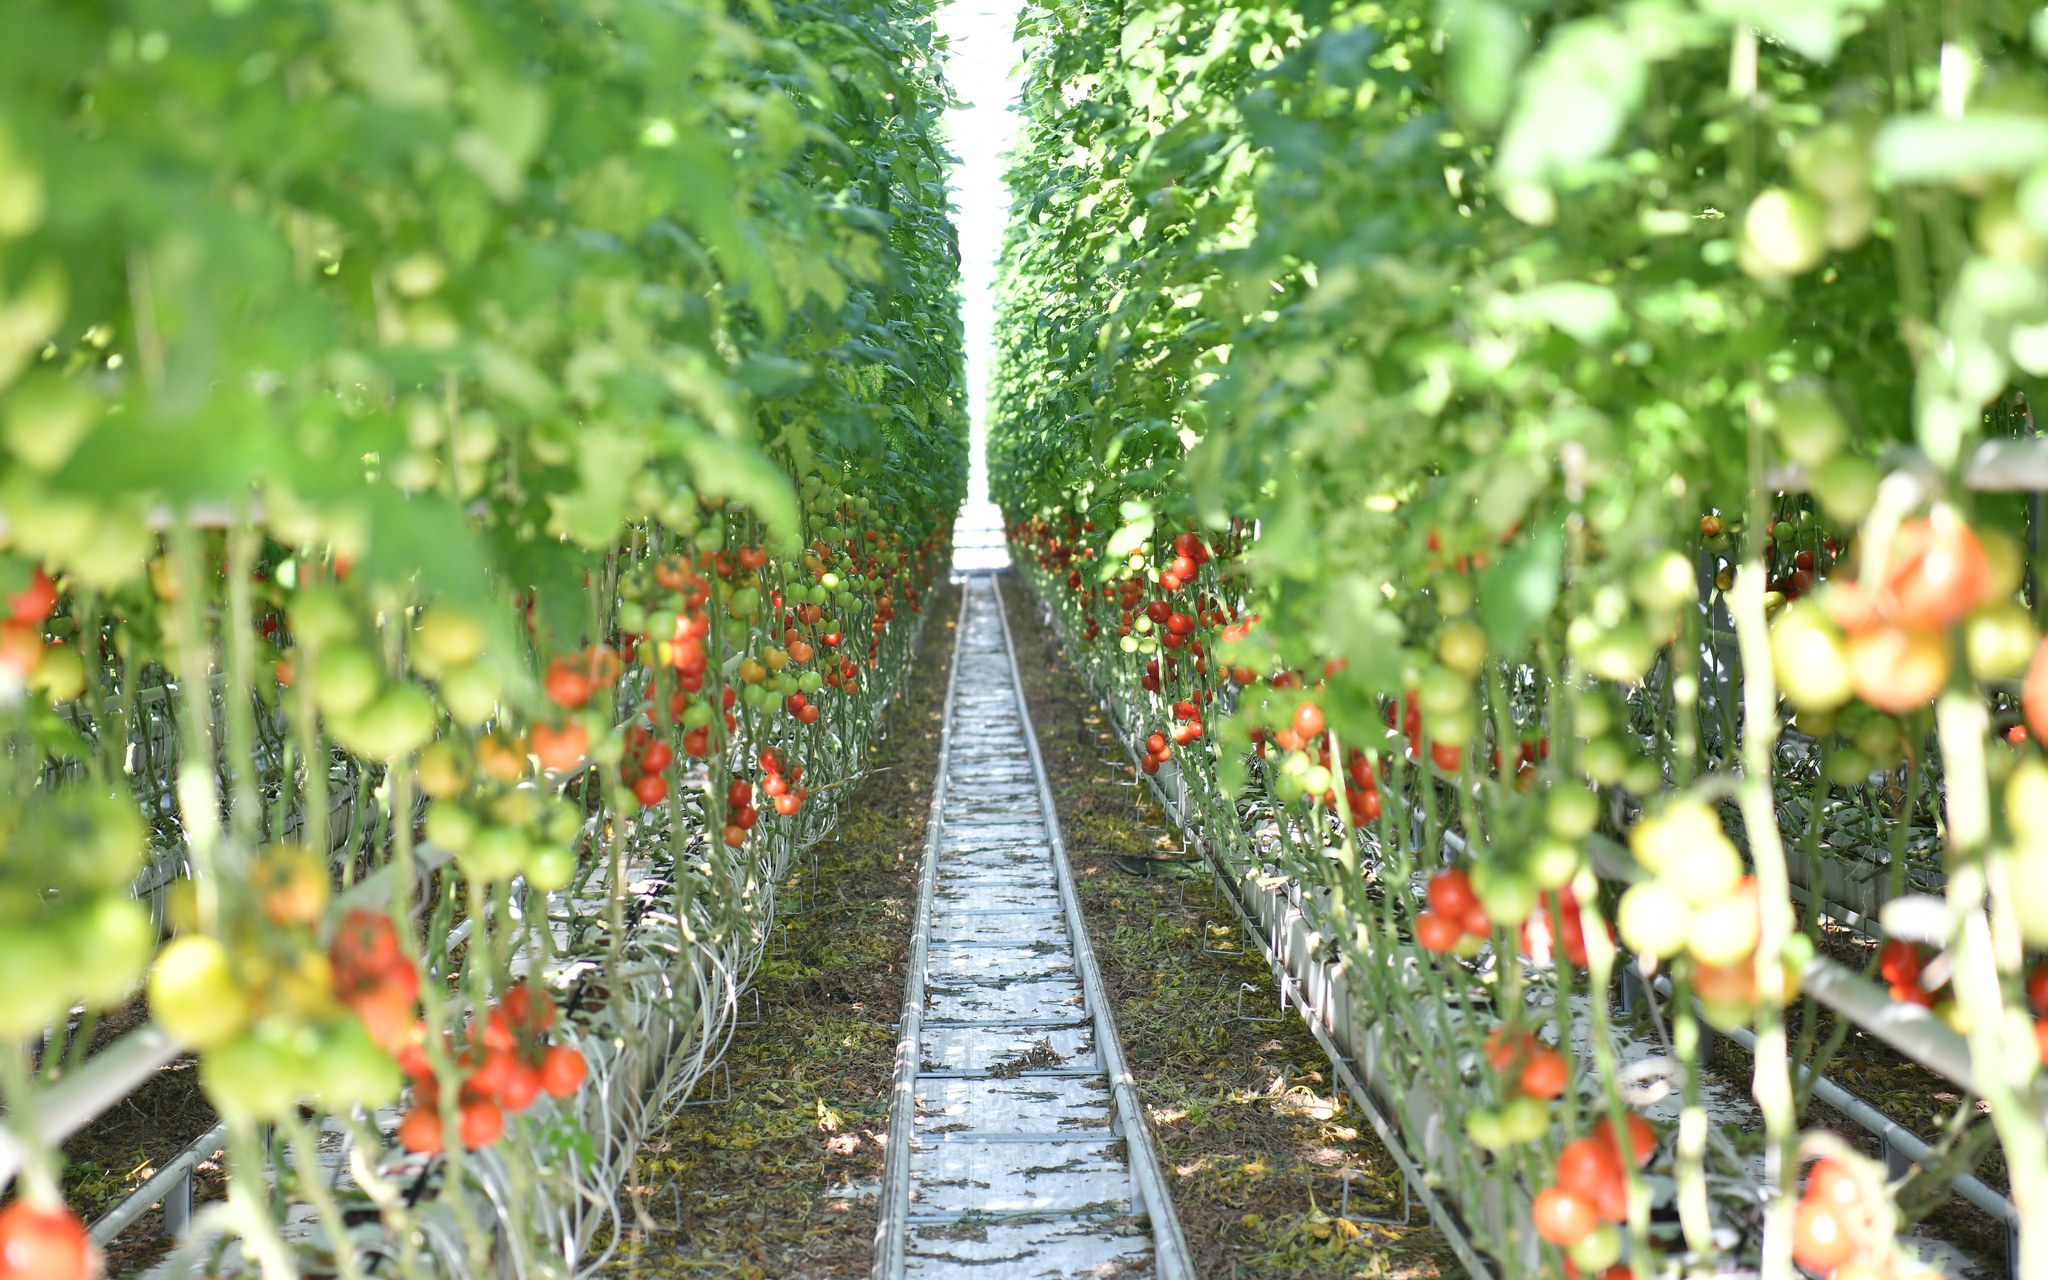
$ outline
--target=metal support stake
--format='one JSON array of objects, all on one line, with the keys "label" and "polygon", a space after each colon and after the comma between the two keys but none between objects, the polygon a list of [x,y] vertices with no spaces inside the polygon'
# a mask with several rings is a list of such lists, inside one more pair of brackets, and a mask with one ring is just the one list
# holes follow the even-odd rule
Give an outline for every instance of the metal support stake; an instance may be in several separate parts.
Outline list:
[{"label": "metal support stake", "polygon": [[175,1181],[165,1194],[162,1206],[163,1236],[173,1238],[181,1238],[189,1228],[192,1206],[192,1181],[189,1173]]}]

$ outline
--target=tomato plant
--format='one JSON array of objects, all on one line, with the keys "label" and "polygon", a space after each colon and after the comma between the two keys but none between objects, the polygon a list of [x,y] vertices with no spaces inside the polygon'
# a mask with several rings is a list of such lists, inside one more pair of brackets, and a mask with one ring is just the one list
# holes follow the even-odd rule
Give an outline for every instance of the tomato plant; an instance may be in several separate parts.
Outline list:
[{"label": "tomato plant", "polygon": [[[1818,1033],[1811,974],[1928,1008],[1989,1078],[1989,1116],[1956,1118],[2002,1148],[2016,1204],[2048,1205],[2048,1131],[2027,1103],[2041,1068],[2020,987],[2048,933],[2048,854],[2008,778],[2037,779],[2048,698],[2039,589],[2022,587],[2028,512],[1989,475],[2005,448],[2038,459],[2048,170],[2041,166],[2040,25],[2016,9],[1975,12],[1934,37],[1921,7],[1700,8],[1411,3],[1252,8],[1202,1],[1155,10],[1092,3],[1033,7],[990,443],[992,486],[1022,567],[1100,694],[1141,728],[1131,747],[1229,871],[1278,863],[1342,962],[1351,1016],[1403,1064],[1377,1093],[1504,1274],[1662,1273],[1680,1254],[1789,1275],[1793,1263],[1906,1276],[1888,1212],[1843,1226],[1835,1208],[1800,1209],[1793,1156],[1806,1120],[1792,1062],[1822,1072],[1842,1040]],[[1594,1177],[1587,1134],[1637,1112],[1619,1077],[1627,1041],[1664,1065],[1660,1119],[1704,1127],[1709,1027],[1755,1036],[1762,1210],[1732,1223],[1706,1190],[1719,1155],[1694,1144],[1652,1153],[1659,1192],[1628,1167]],[[1888,939],[1879,909],[1908,887],[1946,893],[1941,926]],[[1504,1027],[1564,1056],[1564,1071],[1490,1053]],[[1884,941],[1928,949],[1913,973],[1878,974]],[[1623,1017],[1609,1002],[1626,972],[1656,1012]],[[1858,919],[1864,973],[1826,953]],[[2048,1233],[2030,1233],[2022,1266],[2048,1268]],[[1826,900],[1849,877],[1869,887],[1857,906]],[[1183,707],[1200,708],[1200,736],[1173,737]]]},{"label": "tomato plant", "polygon": [[[194,1229],[238,1237],[266,1275],[297,1274],[294,1249],[359,1275],[347,1218],[381,1221],[410,1275],[433,1269],[410,1241],[432,1237],[445,1265],[561,1266],[590,1247],[658,1089],[686,1087],[708,1063],[682,1027],[716,1044],[731,1012],[700,996],[747,980],[783,864],[834,821],[829,786],[859,769],[888,693],[903,679],[966,483],[966,398],[939,114],[947,102],[930,10],[914,0],[780,1],[733,10],[638,0],[607,6],[332,1],[182,7],[33,0],[10,9],[0,106],[0,730],[9,764],[0,783],[0,1092],[26,1158],[0,1234],[0,1271],[69,1275],[29,1207],[52,1203],[60,1158],[32,1123],[45,1108],[68,1115],[95,1017],[143,991],[156,1030],[200,1054],[199,1080],[229,1125],[230,1196]],[[272,1145],[313,1168],[321,1123],[345,1128],[369,1186],[310,1196],[318,1238],[287,1244],[266,1189]],[[427,1158],[443,1163],[440,1199],[381,1193]],[[53,1051],[31,1080],[26,1046],[50,1033]]]}]

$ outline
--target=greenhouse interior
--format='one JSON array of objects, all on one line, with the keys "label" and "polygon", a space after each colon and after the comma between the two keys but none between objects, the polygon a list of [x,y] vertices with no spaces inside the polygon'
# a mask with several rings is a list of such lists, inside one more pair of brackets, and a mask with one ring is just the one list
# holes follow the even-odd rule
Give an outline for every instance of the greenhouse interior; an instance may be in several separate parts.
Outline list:
[{"label": "greenhouse interior", "polygon": [[2048,1280],[2048,436],[2048,7],[2007,0],[8,0],[0,43],[0,1280],[1049,1280]]}]

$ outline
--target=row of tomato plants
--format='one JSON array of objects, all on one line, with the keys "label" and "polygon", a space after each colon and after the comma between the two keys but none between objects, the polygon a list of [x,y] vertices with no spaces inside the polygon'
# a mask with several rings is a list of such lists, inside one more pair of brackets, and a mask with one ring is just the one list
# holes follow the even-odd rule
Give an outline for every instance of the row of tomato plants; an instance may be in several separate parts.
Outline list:
[{"label": "row of tomato plants", "polygon": [[[46,1131],[89,1092],[99,1016],[141,995],[154,1028],[198,1055],[198,1081],[227,1126],[228,1194],[201,1231],[271,1277],[313,1266],[361,1276],[384,1254],[408,1273],[584,1274],[600,1262],[637,1126],[703,1067],[764,933],[780,860],[824,828],[908,662],[921,595],[946,567],[947,526],[966,484],[959,326],[938,120],[945,101],[929,10],[913,0],[724,7],[645,0],[607,6],[304,2],[288,6],[17,5],[0,63],[0,488],[8,617],[0,631],[0,828],[0,1076],[18,1181],[0,1215],[0,1277],[69,1280],[98,1263],[63,1195],[63,1152]],[[171,848],[186,873],[153,911],[133,895],[138,873]],[[322,1129],[352,1144],[346,1178],[323,1166]],[[631,1080],[607,1064],[655,1059]]]},{"label": "row of tomato plants", "polygon": [[[1826,870],[1889,860],[1883,897],[1936,887],[1934,913],[1862,960],[1905,1006],[1887,1021],[1948,1025],[1968,1043],[1970,1092],[1951,1132],[1993,1129],[2022,1220],[2048,1202],[2041,1017],[2048,696],[2024,501],[1982,489],[1981,448],[2032,440],[2048,295],[2048,104],[2037,90],[2048,30],[2019,10],[1957,12],[1909,2],[1773,9],[1463,1],[1449,6],[1327,4],[1278,14],[1196,2],[1153,13],[1106,3],[1028,9],[1024,135],[1015,163],[990,461],[1017,557],[1121,696],[1150,720],[1143,761],[1189,783],[1213,841],[1246,863],[1276,858],[1311,895],[1367,1019],[1470,1144],[1410,1139],[1465,1207],[1478,1243],[1517,1275],[1533,1265],[1642,1276],[1707,1265],[1860,1277],[1918,1273],[1893,1236],[1942,1170],[1896,1185],[1825,1133],[1802,1132],[1809,1086],[1852,1028],[1798,997],[1817,950],[1847,953],[1821,902],[1794,898]],[[1727,1150],[1710,1140],[1702,1021],[1755,1032],[1753,1091],[1765,1129]],[[1607,1000],[1622,965],[1669,984],[1656,1005],[1654,1090],[1628,1076]],[[1681,1103],[1671,1133],[1630,1117],[1657,1090]],[[2021,1275],[2048,1268],[2048,1236],[2021,1231]]]}]

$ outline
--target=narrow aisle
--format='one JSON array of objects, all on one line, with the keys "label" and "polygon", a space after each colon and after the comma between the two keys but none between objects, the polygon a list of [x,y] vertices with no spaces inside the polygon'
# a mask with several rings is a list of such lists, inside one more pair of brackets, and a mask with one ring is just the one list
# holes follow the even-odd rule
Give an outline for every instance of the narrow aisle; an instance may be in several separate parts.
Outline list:
[{"label": "narrow aisle", "polygon": [[1018,681],[994,579],[978,575],[966,583],[907,988],[878,1232],[877,1276],[1156,1276],[1176,1280],[1188,1275],[1185,1250],[1096,972]]}]

